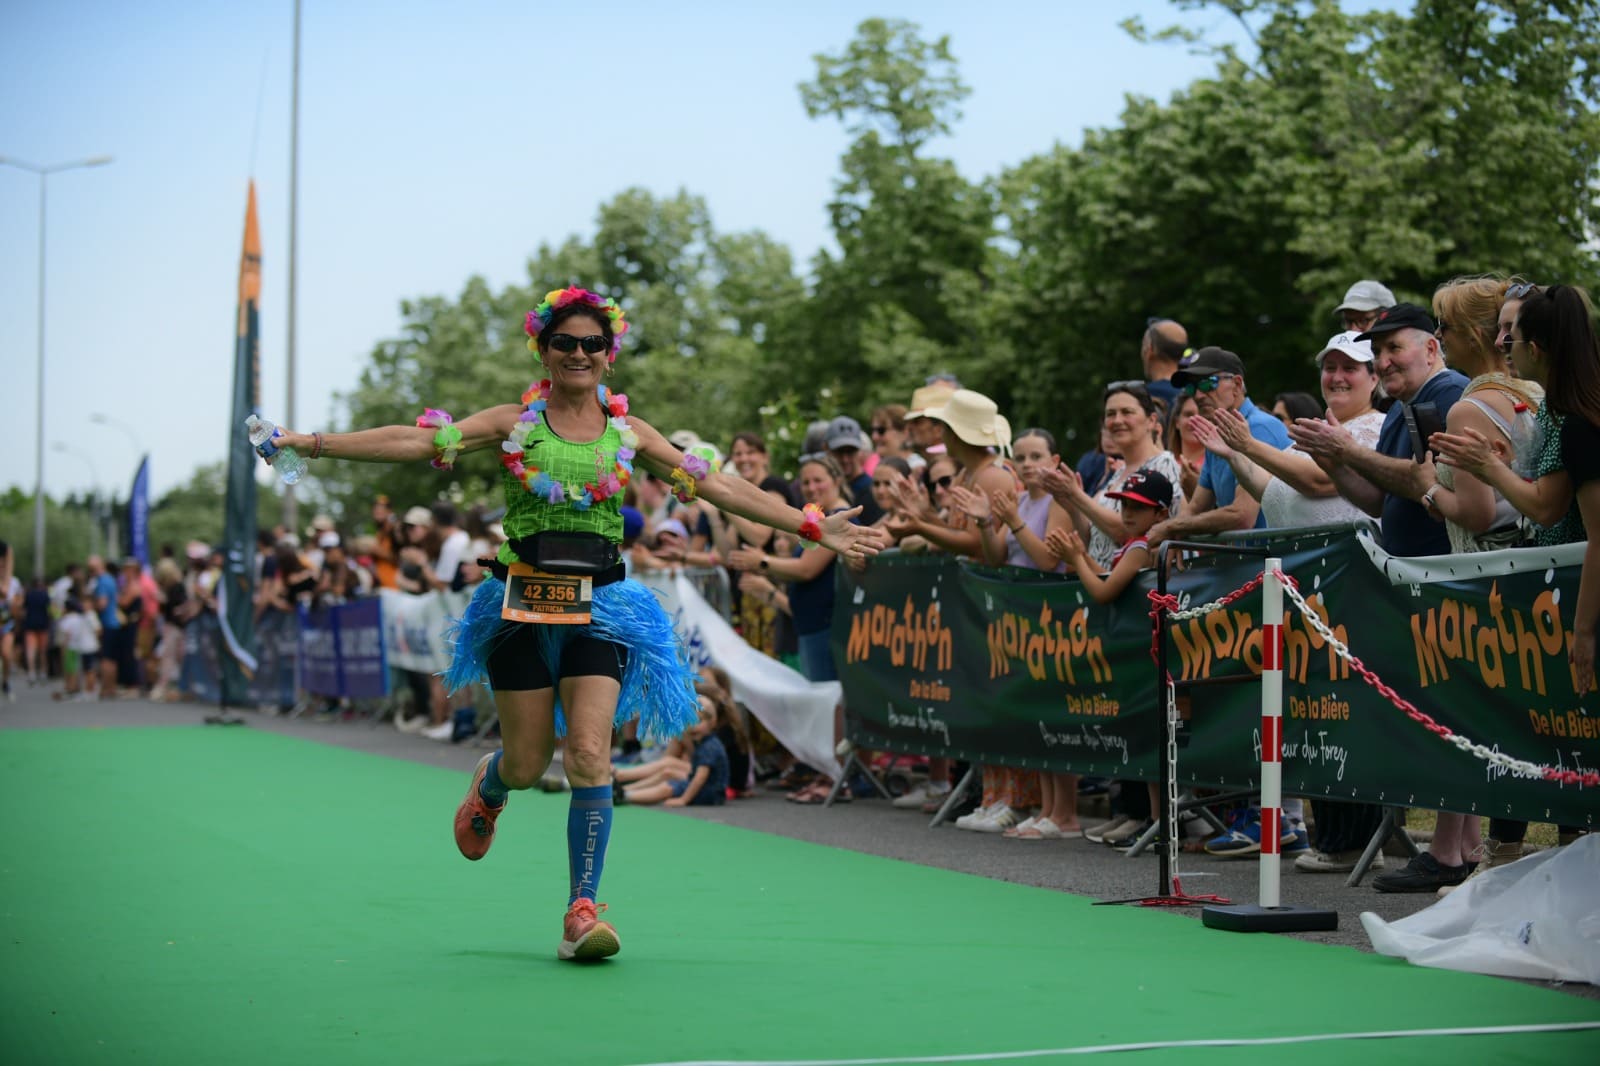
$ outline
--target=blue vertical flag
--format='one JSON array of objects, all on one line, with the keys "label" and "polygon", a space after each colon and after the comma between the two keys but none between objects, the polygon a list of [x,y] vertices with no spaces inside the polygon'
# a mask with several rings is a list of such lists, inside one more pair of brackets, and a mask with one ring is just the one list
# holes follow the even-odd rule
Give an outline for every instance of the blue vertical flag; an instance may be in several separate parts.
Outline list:
[{"label": "blue vertical flag", "polygon": [[148,525],[149,511],[149,458],[147,454],[141,461],[131,489],[128,509],[130,554],[139,560],[143,568],[148,568],[150,564]]}]

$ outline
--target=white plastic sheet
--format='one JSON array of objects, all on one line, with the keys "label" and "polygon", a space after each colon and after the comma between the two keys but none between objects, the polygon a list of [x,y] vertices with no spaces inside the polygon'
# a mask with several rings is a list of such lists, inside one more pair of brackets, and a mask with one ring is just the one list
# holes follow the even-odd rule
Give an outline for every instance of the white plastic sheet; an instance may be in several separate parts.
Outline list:
[{"label": "white plastic sheet", "polygon": [[1568,847],[1546,850],[1488,871],[1426,909],[1390,923],[1367,911],[1360,918],[1375,950],[1423,966],[1531,979],[1583,982],[1600,985],[1600,834],[1590,833]]}]

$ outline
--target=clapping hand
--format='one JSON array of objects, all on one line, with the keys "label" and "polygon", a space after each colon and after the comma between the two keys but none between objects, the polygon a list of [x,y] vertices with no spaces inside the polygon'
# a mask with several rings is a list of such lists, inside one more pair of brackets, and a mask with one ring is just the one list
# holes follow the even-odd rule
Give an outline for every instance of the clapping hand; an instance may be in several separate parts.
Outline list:
[{"label": "clapping hand", "polygon": [[1075,531],[1064,528],[1057,528],[1049,531],[1045,539],[1046,547],[1059,558],[1067,562],[1075,562],[1078,557],[1088,554],[1081,539]]},{"label": "clapping hand", "polygon": [[[1214,411],[1212,427],[1216,430],[1222,440],[1235,452],[1242,454],[1248,453],[1254,441],[1247,420],[1236,411],[1230,408],[1219,408]],[[1227,458],[1223,453],[1218,452],[1219,456]]]},{"label": "clapping hand", "polygon": [[988,496],[981,491],[973,491],[960,486],[952,486],[950,490],[950,500],[955,507],[972,518],[981,522],[986,521],[991,517],[990,501]]},{"label": "clapping hand", "polygon": [[1344,462],[1344,457],[1349,451],[1361,447],[1329,410],[1326,420],[1305,418],[1296,419],[1288,428],[1288,434],[1298,450],[1310,455],[1321,462],[1337,465]]},{"label": "clapping hand", "polygon": [[1225,432],[1207,418],[1196,415],[1189,418],[1185,427],[1191,437],[1202,444],[1208,452],[1226,460],[1237,454],[1237,450],[1227,440]]},{"label": "clapping hand", "polygon": [[1078,472],[1061,462],[1055,469],[1045,469],[1041,475],[1041,484],[1050,495],[1064,507],[1070,507],[1088,497]]},{"label": "clapping hand", "polygon": [[1481,479],[1496,461],[1504,462],[1507,453],[1499,441],[1491,442],[1475,428],[1462,426],[1462,432],[1458,434],[1443,432],[1433,434],[1428,443],[1440,460],[1458,469],[1465,470]]},{"label": "clapping hand", "polygon": [[903,475],[896,474],[889,484],[889,493],[898,511],[909,518],[937,519],[937,512],[933,505],[926,486],[920,479],[907,478]]},{"label": "clapping hand", "polygon": [[991,510],[995,518],[1009,528],[1016,528],[1021,521],[1018,509],[1018,498],[1016,493],[1009,489],[1003,489],[989,495]]}]

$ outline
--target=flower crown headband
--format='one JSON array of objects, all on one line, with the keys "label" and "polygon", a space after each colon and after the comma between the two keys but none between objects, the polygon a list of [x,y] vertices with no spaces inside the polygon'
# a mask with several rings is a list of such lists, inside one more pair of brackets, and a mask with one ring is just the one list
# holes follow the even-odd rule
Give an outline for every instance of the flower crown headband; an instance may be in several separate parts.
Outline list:
[{"label": "flower crown headband", "polygon": [[604,312],[611,324],[613,335],[608,361],[613,363],[620,349],[623,335],[629,331],[630,324],[624,320],[624,313],[615,300],[576,286],[550,291],[536,309],[527,313],[524,328],[529,338],[527,343],[530,351],[537,351],[537,337],[551,321],[556,311],[575,303],[584,304]]}]

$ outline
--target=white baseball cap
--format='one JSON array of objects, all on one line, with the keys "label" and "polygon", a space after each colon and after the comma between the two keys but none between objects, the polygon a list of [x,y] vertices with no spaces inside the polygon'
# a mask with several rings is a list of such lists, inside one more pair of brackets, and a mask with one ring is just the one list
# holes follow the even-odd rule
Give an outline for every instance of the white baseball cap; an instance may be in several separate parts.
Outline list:
[{"label": "white baseball cap", "polygon": [[1362,335],[1360,331],[1351,330],[1338,333],[1329,339],[1314,361],[1320,366],[1326,354],[1332,351],[1339,351],[1355,361],[1362,363],[1372,363],[1374,356],[1370,341],[1357,339]]}]

